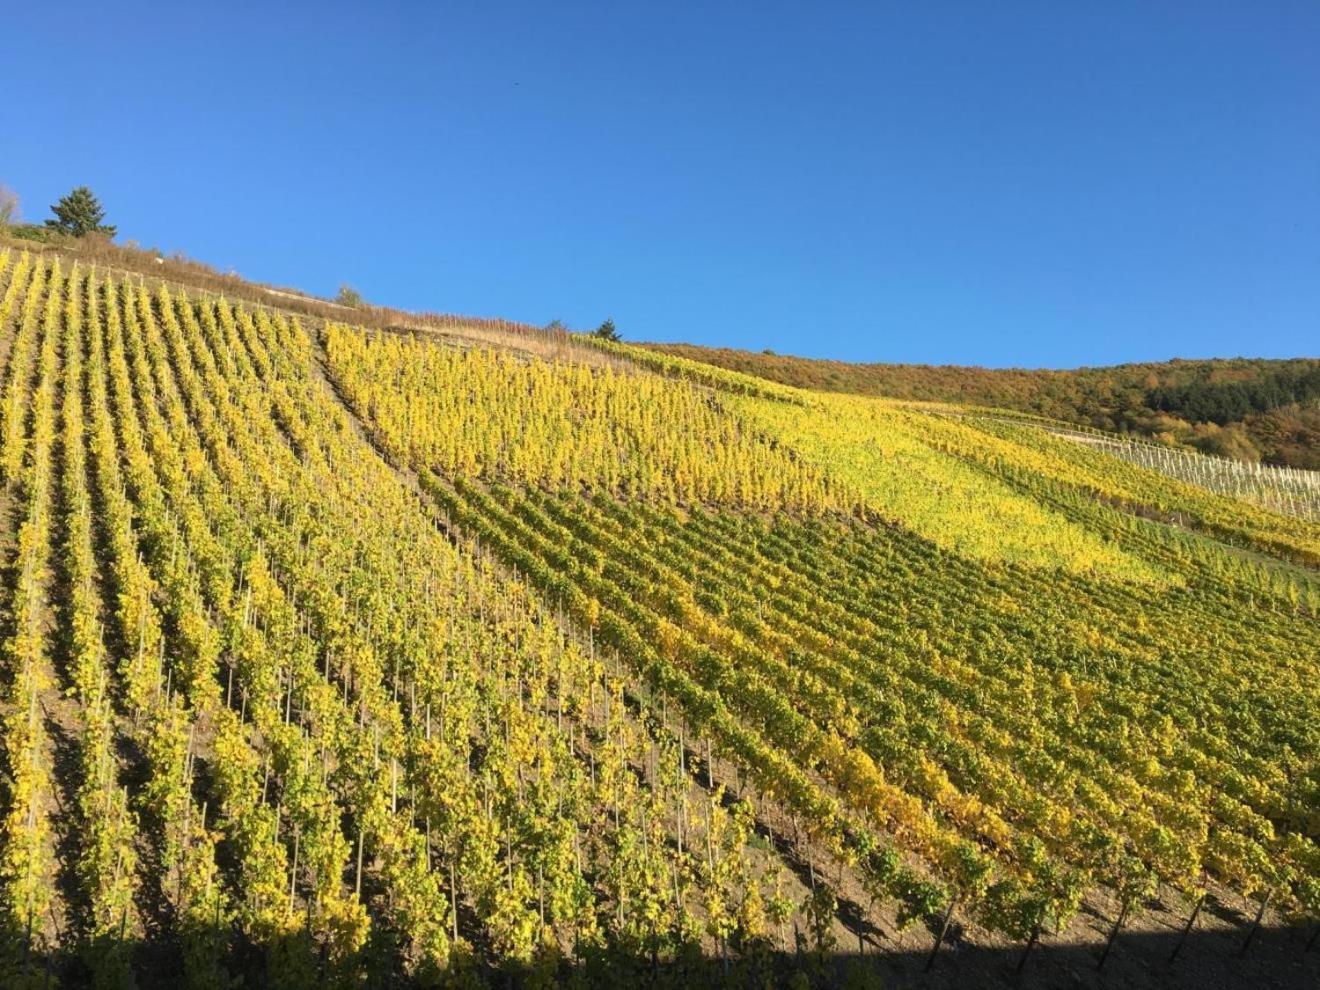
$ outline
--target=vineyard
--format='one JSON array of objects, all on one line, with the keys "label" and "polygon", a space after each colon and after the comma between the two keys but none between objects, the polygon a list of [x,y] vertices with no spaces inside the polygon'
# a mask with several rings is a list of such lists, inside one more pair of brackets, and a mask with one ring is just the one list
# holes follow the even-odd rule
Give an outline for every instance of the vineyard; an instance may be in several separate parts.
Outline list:
[{"label": "vineyard", "polygon": [[[4,557],[0,663],[0,974],[7,986],[370,986],[873,985],[900,952],[939,973],[977,945],[1002,947],[1028,973],[1052,944],[1095,941],[1089,968],[1130,966],[1137,934],[1162,921],[1189,971],[1316,978],[1320,888],[1320,524],[1174,478],[1033,427],[874,399],[809,393],[625,346],[573,344],[550,360],[515,346],[345,326],[27,253],[0,252],[0,521]],[[1232,964],[1186,941],[1216,924],[1234,948]]]},{"label": "vineyard", "polygon": [[1243,499],[1279,513],[1296,516],[1313,522],[1320,521],[1320,472],[1236,461],[1144,441],[1133,437],[1042,420],[1034,421],[1022,419],[1054,434],[1093,446],[1123,460],[1214,492]]}]

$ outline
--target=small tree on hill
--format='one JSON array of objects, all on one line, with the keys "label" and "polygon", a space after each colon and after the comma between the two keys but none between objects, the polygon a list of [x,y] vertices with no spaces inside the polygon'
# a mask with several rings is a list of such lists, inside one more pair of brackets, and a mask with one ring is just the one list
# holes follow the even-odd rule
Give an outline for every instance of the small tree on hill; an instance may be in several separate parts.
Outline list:
[{"label": "small tree on hill", "polygon": [[81,186],[74,189],[51,208],[56,218],[46,220],[46,227],[74,237],[83,237],[89,234],[100,234],[113,238],[117,230],[116,226],[104,224],[104,211],[99,201],[88,187]]},{"label": "small tree on hill", "polygon": [[363,298],[359,292],[351,286],[345,283],[340,285],[337,296],[334,301],[339,305],[354,308],[359,308],[363,306],[365,302]]},{"label": "small tree on hill", "polygon": [[611,318],[606,318],[593,333],[594,336],[607,341],[614,342],[620,342],[622,339],[616,329],[614,322]]},{"label": "small tree on hill", "polygon": [[7,186],[0,184],[0,231],[20,219],[19,199],[16,193]]}]

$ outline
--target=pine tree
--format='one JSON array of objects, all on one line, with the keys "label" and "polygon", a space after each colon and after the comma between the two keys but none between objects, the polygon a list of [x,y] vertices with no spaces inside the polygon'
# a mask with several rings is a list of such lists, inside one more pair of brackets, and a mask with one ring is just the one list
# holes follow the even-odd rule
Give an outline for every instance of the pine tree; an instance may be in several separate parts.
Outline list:
[{"label": "pine tree", "polygon": [[88,187],[81,186],[74,189],[50,208],[56,217],[45,222],[48,228],[76,237],[82,237],[88,234],[102,234],[113,238],[117,231],[116,226],[104,224],[104,211],[99,201]]}]

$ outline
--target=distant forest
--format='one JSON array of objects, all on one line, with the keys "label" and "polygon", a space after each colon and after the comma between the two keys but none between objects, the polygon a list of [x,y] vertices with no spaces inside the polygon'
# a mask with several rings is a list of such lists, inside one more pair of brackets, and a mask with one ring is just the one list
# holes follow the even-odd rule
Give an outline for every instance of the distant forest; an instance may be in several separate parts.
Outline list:
[{"label": "distant forest", "polygon": [[947,401],[1017,410],[1117,432],[1130,432],[1224,457],[1320,470],[1320,359],[1304,358],[1285,360],[1241,359],[1189,360],[1070,370],[1030,370],[896,364],[856,364],[682,344],[646,344],[653,350],[701,361],[786,384],[819,390],[929,401]]}]

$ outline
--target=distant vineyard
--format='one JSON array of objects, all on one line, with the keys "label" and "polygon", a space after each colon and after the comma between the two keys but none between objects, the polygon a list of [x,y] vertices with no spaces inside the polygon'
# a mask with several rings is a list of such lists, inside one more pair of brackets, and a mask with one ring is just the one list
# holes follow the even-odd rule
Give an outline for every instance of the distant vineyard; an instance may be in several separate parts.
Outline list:
[{"label": "distant vineyard", "polygon": [[1270,510],[1320,523],[1320,472],[1232,460],[1153,443],[1128,436],[1045,421],[1030,420],[1031,425],[1088,445],[1129,462],[1216,493],[1246,500]]},{"label": "distant vineyard", "polygon": [[[978,408],[806,391],[751,377],[747,374],[635,346],[600,345],[669,377],[690,381],[725,395],[724,403],[756,427],[783,441],[881,515],[894,518],[949,549],[990,560],[1011,560],[1034,566],[1064,566],[1076,570],[1099,569],[1151,577],[1148,567],[1097,545],[1094,537],[1049,512],[1057,498],[1106,499],[1141,514],[1154,510],[1213,537],[1312,564],[1320,564],[1320,522],[1189,483],[1171,485],[1153,471],[1035,427],[1053,422],[1029,415],[988,413]],[[1045,478],[1064,488],[1050,492],[1041,487]]]},{"label": "distant vineyard", "polygon": [[1196,445],[1253,461],[1263,456],[1273,462],[1314,470],[1320,463],[1320,358],[1183,360],[1062,370],[990,369],[981,367],[841,362],[678,343],[641,345],[651,357],[709,369],[712,374],[735,374],[772,390],[778,383],[816,391],[958,404],[1052,418],[1069,424],[1150,436],[1173,436],[1179,444]]}]

